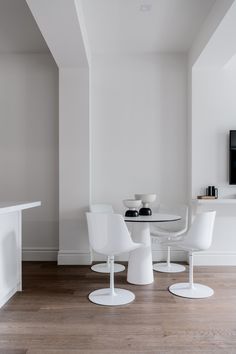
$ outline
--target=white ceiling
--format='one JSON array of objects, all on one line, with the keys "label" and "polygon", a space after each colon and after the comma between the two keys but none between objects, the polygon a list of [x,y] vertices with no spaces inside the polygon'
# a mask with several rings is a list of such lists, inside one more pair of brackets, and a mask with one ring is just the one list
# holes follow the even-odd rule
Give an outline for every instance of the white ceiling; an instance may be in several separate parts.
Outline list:
[{"label": "white ceiling", "polygon": [[0,0],[0,52],[3,53],[16,52],[14,53],[33,52],[48,52],[48,48],[27,5],[25,0]]},{"label": "white ceiling", "polygon": [[[82,0],[85,23],[87,29],[89,42],[92,53],[107,52],[160,52],[187,51],[190,47],[194,39],[215,1],[216,0]],[[142,5],[145,9],[151,7],[150,11],[139,11]]]}]

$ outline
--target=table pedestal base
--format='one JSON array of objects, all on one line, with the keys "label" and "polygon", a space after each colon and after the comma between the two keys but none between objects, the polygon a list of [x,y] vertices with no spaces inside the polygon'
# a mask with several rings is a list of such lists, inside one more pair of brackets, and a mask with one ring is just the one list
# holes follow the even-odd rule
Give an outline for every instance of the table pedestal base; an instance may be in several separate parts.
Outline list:
[{"label": "table pedestal base", "polygon": [[150,230],[149,223],[134,223],[132,227],[132,238],[134,242],[142,243],[146,245],[131,252],[129,257],[128,270],[127,281],[132,284],[143,285],[150,284],[154,281],[152,265],[152,254],[151,245]]}]

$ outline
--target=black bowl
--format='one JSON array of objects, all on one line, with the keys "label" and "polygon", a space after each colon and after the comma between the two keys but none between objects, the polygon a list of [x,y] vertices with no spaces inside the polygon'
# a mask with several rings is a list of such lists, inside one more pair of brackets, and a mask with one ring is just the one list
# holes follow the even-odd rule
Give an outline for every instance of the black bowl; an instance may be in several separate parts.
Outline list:
[{"label": "black bowl", "polygon": [[137,217],[139,214],[140,213],[136,210],[127,210],[125,214],[126,217]]},{"label": "black bowl", "polygon": [[152,212],[150,208],[141,208],[139,211],[139,215],[145,216],[149,216],[152,215]]}]

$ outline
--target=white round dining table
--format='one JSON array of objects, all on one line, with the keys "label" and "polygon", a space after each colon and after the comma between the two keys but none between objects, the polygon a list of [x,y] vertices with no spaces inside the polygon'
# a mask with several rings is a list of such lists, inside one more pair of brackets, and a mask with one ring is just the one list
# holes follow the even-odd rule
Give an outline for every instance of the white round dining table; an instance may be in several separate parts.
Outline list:
[{"label": "white round dining table", "polygon": [[152,259],[151,237],[150,234],[150,223],[158,223],[173,222],[181,219],[181,217],[177,215],[157,213],[155,213],[150,216],[126,217],[124,215],[124,220],[128,223],[132,223],[132,228],[131,235],[134,242],[142,243],[144,246],[135,250],[130,252],[128,266],[127,281],[132,284],[141,285],[145,285],[150,284],[154,281]]}]

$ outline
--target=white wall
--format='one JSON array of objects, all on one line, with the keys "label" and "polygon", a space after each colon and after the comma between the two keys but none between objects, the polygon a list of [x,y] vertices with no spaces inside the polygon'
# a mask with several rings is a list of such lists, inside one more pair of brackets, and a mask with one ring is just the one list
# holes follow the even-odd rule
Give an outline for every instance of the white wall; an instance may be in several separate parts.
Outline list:
[{"label": "white wall", "polygon": [[186,201],[186,141],[187,137],[186,126],[186,86],[187,82],[186,71],[186,56],[179,54],[171,55],[142,55],[111,58],[95,57],[91,71],[91,113],[92,135],[92,202],[111,202],[117,210],[122,208],[122,200],[126,198],[132,198],[135,193],[154,192],[162,202],[181,202]]},{"label": "white wall", "polygon": [[235,95],[236,89],[236,79],[235,75],[236,71],[223,69],[211,69],[195,69],[193,72],[193,117],[192,128],[193,132],[192,145],[193,149],[192,158],[192,169],[193,197],[205,192],[205,186],[211,185],[215,185],[219,187],[219,196],[224,197],[231,196],[236,194],[236,186],[229,186],[228,164],[229,130],[236,129],[236,119],[235,121],[236,105]]},{"label": "white wall", "polygon": [[0,56],[0,119],[1,123],[0,136],[0,159],[1,163],[0,196],[1,201],[22,201],[27,200],[31,201],[42,200],[42,207],[35,210],[30,210],[25,213],[23,220],[23,246],[25,259],[55,259],[58,246],[58,70],[50,54],[7,54]]},{"label": "white wall", "polygon": [[157,202],[168,203],[181,203],[186,202],[187,194],[187,151],[186,147],[187,139],[187,63],[185,54],[168,54],[164,55],[139,55],[116,57],[94,56],[91,71],[91,120],[92,154],[92,202],[107,202],[112,204],[117,211],[123,210],[122,199],[133,198],[135,193],[143,193],[147,192],[156,193],[158,198]]},{"label": "white wall", "polygon": [[60,168],[59,172],[60,178],[59,189],[60,201],[59,205],[60,223],[59,251],[58,260],[58,264],[90,264],[90,258],[86,220],[85,213],[88,209],[90,198],[90,147],[89,114],[89,73],[88,68],[64,68],[59,70],[59,95],[60,99],[59,108],[59,152]]},{"label": "white wall", "polygon": [[[60,164],[60,248],[58,258],[58,264],[88,264],[90,259],[85,214],[90,201],[90,178],[92,178],[92,202],[108,202],[113,204],[116,210],[123,210],[122,199],[132,197],[135,192],[144,191],[157,192],[159,202],[186,202],[186,141],[187,137],[186,128],[186,55],[177,54],[160,56],[152,55],[115,57],[94,57],[91,68],[90,79],[90,104],[88,100],[89,94],[88,68],[60,68],[60,136],[59,140]],[[89,122],[89,104],[91,111],[91,122]],[[90,157],[90,132],[92,148]],[[169,139],[165,139],[168,131]]]}]

